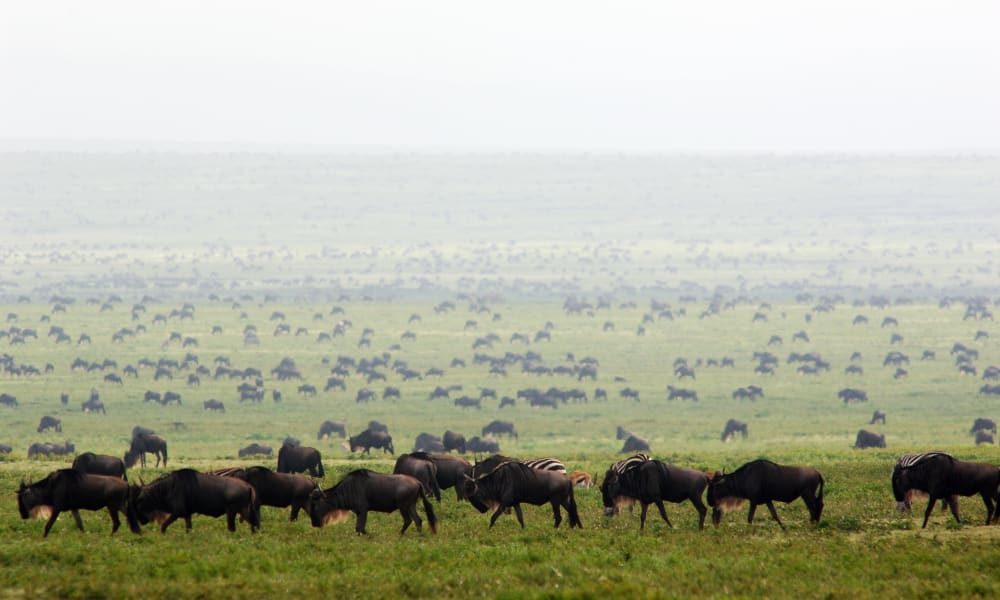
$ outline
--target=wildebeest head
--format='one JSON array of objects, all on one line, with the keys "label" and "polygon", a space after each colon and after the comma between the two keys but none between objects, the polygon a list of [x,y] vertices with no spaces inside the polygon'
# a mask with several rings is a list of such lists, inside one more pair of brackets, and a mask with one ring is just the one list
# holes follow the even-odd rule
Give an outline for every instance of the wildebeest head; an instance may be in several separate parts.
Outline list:
[{"label": "wildebeest head", "polygon": [[313,526],[318,528],[330,524],[336,524],[346,521],[350,515],[350,511],[337,505],[336,499],[329,496],[317,486],[311,493],[307,502],[304,508],[309,515]]},{"label": "wildebeest head", "polygon": [[709,481],[707,495],[707,502],[709,506],[713,507],[714,512],[726,512],[739,509],[747,501],[739,495],[739,492],[733,479],[727,476],[724,471],[713,473]]},{"label": "wildebeest head", "polygon": [[40,518],[47,519],[51,514],[52,508],[50,495],[48,491],[49,476],[43,480],[27,486],[23,480],[20,484],[17,494],[18,511],[22,519],[35,518]]},{"label": "wildebeest head", "polygon": [[616,515],[619,511],[619,507],[621,496],[621,483],[619,474],[612,469],[609,469],[606,474],[601,486],[602,499],[604,508],[604,516],[609,517]]}]

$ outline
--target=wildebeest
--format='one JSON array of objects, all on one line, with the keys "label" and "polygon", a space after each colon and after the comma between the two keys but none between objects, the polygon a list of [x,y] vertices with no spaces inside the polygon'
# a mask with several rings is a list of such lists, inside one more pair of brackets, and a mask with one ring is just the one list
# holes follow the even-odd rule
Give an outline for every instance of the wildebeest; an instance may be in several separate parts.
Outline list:
[{"label": "wildebeest", "polygon": [[251,531],[255,533],[260,524],[259,505],[256,491],[252,485],[238,479],[203,473],[190,469],[180,469],[161,477],[149,484],[142,486],[130,486],[127,514],[129,524],[133,531],[160,515],[167,514],[160,526],[161,534],[177,519],[183,518],[188,531],[192,529],[191,517],[195,514],[217,517],[226,514],[228,531],[235,532],[237,515],[250,524]]},{"label": "wildebeest", "polygon": [[[83,531],[83,524],[78,510],[97,510],[107,508],[112,520],[112,535],[120,528],[119,512],[125,513],[129,487],[127,482],[120,478],[102,475],[86,474],[74,469],[62,469],[52,472],[44,479],[28,485],[22,482],[17,493],[18,510],[22,519],[28,518],[41,507],[50,507],[51,512],[44,529],[43,537],[47,536],[52,526],[61,512],[70,510],[78,528]],[[138,527],[130,524],[132,531],[138,533]]]},{"label": "wildebeest", "polygon": [[127,480],[125,465],[122,459],[114,456],[104,455],[99,455],[92,452],[84,452],[75,458],[72,464],[72,468],[83,473],[116,477]]},{"label": "wildebeest", "polygon": [[418,531],[422,530],[422,522],[416,510],[417,500],[422,501],[431,531],[436,534],[437,522],[433,507],[427,498],[423,485],[419,481],[408,475],[393,475],[374,473],[364,468],[349,473],[334,486],[326,490],[316,490],[311,495],[308,510],[314,527],[322,527],[330,518],[337,519],[338,512],[349,511],[356,513],[356,524],[355,529],[358,534],[366,534],[367,515],[370,511],[390,513],[399,509],[403,519],[402,535],[411,523],[415,523]]},{"label": "wildebeest", "polygon": [[416,452],[422,451],[427,452],[445,452],[445,447],[440,437],[425,432],[419,434],[415,441],[413,451]]},{"label": "wildebeest", "polygon": [[481,514],[494,509],[490,522],[491,529],[498,518],[508,508],[513,508],[519,523],[524,529],[524,523],[520,503],[527,503],[539,506],[549,502],[553,509],[555,527],[559,526],[562,521],[560,505],[567,511],[570,522],[570,528],[582,526],[575,501],[572,482],[563,474],[546,470],[535,469],[517,461],[507,461],[482,474],[477,474],[465,481],[464,486],[465,496]]},{"label": "wildebeest", "polygon": [[472,408],[481,409],[481,399],[468,396],[462,396],[454,400],[454,405],[458,407],[467,408]]},{"label": "wildebeest", "polygon": [[57,432],[62,432],[62,428],[61,421],[54,417],[46,415],[41,418],[38,426],[35,432],[41,433],[49,429],[53,429]]},{"label": "wildebeest", "polygon": [[874,448],[886,448],[885,434],[880,434],[863,429],[858,431],[855,444],[854,444],[853,448],[857,449]]},{"label": "wildebeest", "polygon": [[750,502],[748,522],[752,523],[757,506],[764,503],[777,523],[784,528],[774,508],[773,500],[789,503],[801,497],[809,510],[811,522],[817,523],[822,515],[824,479],[815,468],[779,465],[763,458],[745,464],[732,473],[717,473],[710,479],[707,499],[709,505],[713,507],[713,524],[719,525],[723,512],[738,509],[746,501]]},{"label": "wildebeest", "polygon": [[627,439],[628,437],[632,436],[631,432],[625,429],[619,424],[616,428],[616,439],[619,440]]},{"label": "wildebeest", "polygon": [[156,467],[159,467],[162,458],[164,469],[167,465],[167,443],[160,435],[141,433],[133,437],[129,450],[125,453],[124,458],[126,468],[131,468],[139,461],[144,469],[146,465],[145,453],[149,452],[154,454],[156,458]]},{"label": "wildebeest", "polygon": [[317,439],[320,440],[327,439],[336,433],[340,438],[346,438],[346,430],[343,422],[334,422],[327,420],[322,423],[317,434]]},{"label": "wildebeest", "polygon": [[320,452],[314,448],[302,446],[293,446],[285,444],[278,450],[277,473],[299,473],[308,471],[311,476],[320,478],[324,477],[325,473]]},{"label": "wildebeest", "polygon": [[866,392],[862,390],[853,388],[844,388],[838,391],[837,396],[843,401],[845,405],[852,401],[866,402],[869,400]]},{"label": "wildebeest", "polygon": [[388,452],[394,455],[394,450],[392,437],[383,431],[375,431],[368,429],[350,438],[348,446],[351,451],[365,453],[370,453],[371,448],[379,448],[383,450],[383,453]]},{"label": "wildebeest", "polygon": [[29,459],[42,455],[45,456],[75,454],[75,446],[71,441],[67,441],[62,444],[40,443],[35,443],[30,446],[27,453]]},{"label": "wildebeest", "polygon": [[99,398],[92,397],[81,404],[81,411],[89,413],[94,412],[92,413],[100,412],[106,415],[106,410],[104,404]]},{"label": "wildebeest", "polygon": [[975,443],[977,446],[983,444],[995,444],[995,434],[989,431],[984,430],[980,430],[975,433]]},{"label": "wildebeest", "polygon": [[986,524],[995,519],[994,506],[1000,484],[1000,470],[988,463],[977,463],[961,461],[944,452],[929,452],[915,455],[905,455],[899,458],[893,470],[891,483],[898,510],[906,511],[910,509],[912,491],[918,491],[930,495],[922,526],[926,527],[930,515],[937,500],[942,499],[950,508],[956,522],[960,522],[958,511],[957,496],[969,496],[980,494],[987,509]]},{"label": "wildebeest", "polygon": [[423,484],[426,490],[430,491],[439,503],[441,499],[441,494],[437,479],[437,466],[428,453],[424,452],[415,452],[400,455],[395,462],[393,473],[412,476]]},{"label": "wildebeest", "polygon": [[225,412],[225,407],[223,402],[214,399],[210,399],[203,402],[204,409],[207,410],[222,412]]},{"label": "wildebeest", "polygon": [[258,455],[272,456],[274,450],[269,446],[256,443],[252,443],[238,451],[238,456],[241,458]]},{"label": "wildebeest", "polygon": [[869,424],[874,424],[880,421],[884,426],[886,423],[886,413],[880,410],[876,409],[873,414]]},{"label": "wildebeest", "polygon": [[442,440],[445,452],[449,452],[456,449],[461,455],[466,453],[466,438],[461,434],[449,430],[444,432]]},{"label": "wildebeest", "polygon": [[515,439],[518,439],[518,435],[512,422],[499,420],[494,420],[482,428],[481,434],[482,436],[493,435],[498,437],[502,435],[508,435]]},{"label": "wildebeest", "polygon": [[474,436],[467,441],[467,451],[475,453],[496,453],[500,451],[499,444],[495,438],[489,437],[481,438],[478,436]]},{"label": "wildebeest", "polygon": [[454,487],[456,491],[457,499],[460,500],[464,499],[463,484],[466,476],[471,473],[471,467],[468,461],[460,457],[447,454],[431,454],[430,458],[435,464],[437,468],[436,474],[438,487],[442,490]]},{"label": "wildebeest", "polygon": [[623,453],[646,452],[651,451],[648,442],[644,439],[633,434],[629,434],[629,435],[624,443],[622,449],[618,452]]},{"label": "wildebeest", "polygon": [[291,507],[290,521],[296,521],[300,510],[307,508],[311,492],[320,488],[314,481],[302,475],[274,472],[262,466],[255,466],[246,468],[235,468],[215,470],[211,474],[239,479],[248,483],[253,486],[256,492],[258,505],[271,506],[281,508]]},{"label": "wildebeest", "polygon": [[981,430],[989,431],[995,434],[997,433],[997,427],[996,423],[993,419],[985,418],[976,418],[970,430],[970,433],[974,433]]},{"label": "wildebeest", "polygon": [[703,529],[707,509],[702,501],[702,496],[709,481],[709,476],[704,472],[693,469],[668,465],[657,460],[649,460],[638,462],[630,469],[616,469],[614,464],[606,473],[601,488],[606,517],[616,513],[615,507],[617,499],[622,496],[640,501],[641,505],[640,529],[644,528],[649,504],[655,504],[667,526],[673,527],[662,504],[664,500],[677,503],[690,500],[699,513],[699,528]]},{"label": "wildebeest", "polygon": [[0,405],[12,407],[18,407],[18,402],[16,397],[8,393],[0,393]]},{"label": "wildebeest", "polygon": [[726,442],[732,439],[738,433],[742,434],[743,439],[746,439],[748,435],[748,427],[746,423],[742,421],[734,419],[728,419],[725,425],[724,430],[721,435],[721,441]]}]

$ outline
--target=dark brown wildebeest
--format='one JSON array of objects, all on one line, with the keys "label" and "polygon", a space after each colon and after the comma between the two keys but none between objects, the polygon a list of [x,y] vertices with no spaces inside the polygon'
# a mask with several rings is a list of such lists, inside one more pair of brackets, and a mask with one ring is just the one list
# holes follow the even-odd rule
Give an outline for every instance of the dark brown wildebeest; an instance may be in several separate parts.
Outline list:
[{"label": "dark brown wildebeest", "polygon": [[886,448],[885,434],[880,434],[863,429],[858,431],[855,444],[854,444],[853,448],[857,449],[874,448]]},{"label": "dark brown wildebeest", "polygon": [[[62,469],[53,472],[42,480],[28,485],[22,482],[17,493],[18,507],[21,518],[26,519],[46,506],[51,511],[42,536],[47,536],[52,526],[62,511],[71,511],[78,528],[84,530],[79,510],[97,510],[107,508],[112,520],[112,535],[120,528],[119,512],[125,513],[128,494],[128,483],[122,479],[115,477],[82,473],[73,469]],[[139,533],[138,527],[131,527],[133,532]]]},{"label": "dark brown wildebeest", "polygon": [[255,533],[260,524],[259,505],[256,491],[252,485],[238,479],[203,473],[190,469],[180,469],[161,477],[149,484],[142,486],[130,486],[127,513],[128,522],[133,531],[159,516],[166,515],[160,526],[161,534],[177,519],[183,518],[188,531],[192,529],[191,517],[195,514],[217,517],[226,514],[228,531],[235,532],[237,515],[250,524],[251,531]]},{"label": "dark brown wildebeest", "polygon": [[934,452],[901,456],[894,467],[891,480],[894,497],[899,511],[909,511],[914,490],[930,496],[922,527],[926,527],[930,515],[937,500],[941,499],[949,506],[956,521],[960,523],[957,496],[970,496],[980,494],[987,509],[986,524],[996,519],[994,503],[1000,486],[1000,471],[992,464],[960,461],[945,452]]},{"label": "dark brown wildebeest", "polygon": [[398,457],[394,466],[393,474],[409,475],[420,481],[423,486],[433,494],[436,500],[440,503],[441,497],[440,487],[437,482],[437,467],[430,455],[425,452],[414,452],[410,454],[403,454]]},{"label": "dark brown wildebeest", "polygon": [[252,443],[238,451],[238,456],[241,458],[258,455],[272,456],[274,450],[269,446],[256,443]]},{"label": "dark brown wildebeest", "polygon": [[444,432],[442,440],[445,452],[449,452],[456,449],[460,454],[466,454],[466,440],[463,435],[449,430]]},{"label": "dark brown wildebeest", "polygon": [[503,462],[486,473],[469,478],[464,483],[465,496],[481,514],[493,509],[490,525],[491,529],[499,517],[509,508],[513,508],[521,528],[525,528],[520,503],[527,503],[538,506],[548,503],[552,505],[555,527],[559,526],[562,521],[560,506],[567,510],[570,522],[570,528],[582,526],[577,510],[573,490],[573,484],[566,475],[552,471],[535,469],[517,461]]},{"label": "dark brown wildebeest", "polygon": [[54,417],[46,415],[42,417],[38,426],[35,432],[41,433],[49,429],[53,429],[57,432],[62,432],[62,428],[61,421]]},{"label": "dark brown wildebeest", "polygon": [[884,426],[886,423],[886,413],[880,410],[875,410],[869,424],[875,424],[880,421]]},{"label": "dark brown wildebeest", "polygon": [[518,435],[512,422],[499,420],[494,420],[482,428],[481,433],[482,436],[492,435],[498,437],[502,435],[508,435],[516,440],[518,439]]},{"label": "dark brown wildebeest", "polygon": [[866,392],[862,390],[853,388],[844,388],[838,391],[837,396],[843,401],[845,405],[852,401],[865,402],[869,400]]},{"label": "dark brown wildebeest", "polygon": [[743,439],[746,439],[748,435],[748,427],[746,423],[742,421],[734,419],[728,419],[725,425],[724,430],[721,435],[721,441],[726,442],[734,438],[737,433],[742,434]]},{"label": "dark brown wildebeest", "polygon": [[445,447],[442,441],[438,436],[424,432],[418,435],[414,444],[413,452],[418,452],[422,451],[427,452],[445,452]]},{"label": "dark brown wildebeest", "polygon": [[399,510],[403,519],[402,535],[413,522],[419,533],[422,529],[422,522],[416,510],[417,500],[422,501],[430,529],[435,534],[437,529],[437,519],[421,483],[413,477],[406,475],[374,473],[366,469],[359,469],[349,473],[333,487],[326,490],[316,490],[311,495],[308,510],[314,527],[321,527],[330,521],[338,521],[345,511],[355,512],[356,518],[355,530],[359,534],[366,534],[367,515],[370,511],[389,513]]},{"label": "dark brown wildebeest", "polygon": [[300,510],[305,509],[308,505],[310,494],[315,490],[319,489],[318,484],[305,476],[294,474],[276,473],[262,466],[256,466],[247,468],[234,468],[211,471],[210,474],[239,479],[248,483],[255,488],[258,505],[271,506],[281,508],[291,507],[290,521],[296,521]]},{"label": "dark brown wildebeest", "polygon": [[984,430],[980,430],[975,433],[975,442],[977,446],[983,444],[988,444],[992,445],[995,444],[995,434],[989,431]]},{"label": "dark brown wildebeest", "polygon": [[106,414],[105,406],[99,398],[93,397],[81,404],[81,409],[83,412],[92,413],[100,412]]},{"label": "dark brown wildebeest", "polygon": [[710,477],[705,472],[687,468],[668,465],[657,460],[647,460],[630,469],[619,470],[613,467],[608,469],[601,487],[602,497],[605,509],[605,516],[613,516],[616,512],[616,501],[621,497],[637,500],[641,505],[640,529],[644,528],[649,504],[655,504],[667,526],[673,527],[664,508],[663,501],[679,503],[689,499],[699,512],[699,529],[703,529],[707,509],[701,500]]},{"label": "dark brown wildebeest", "polygon": [[0,393],[0,405],[12,407],[18,407],[18,402],[15,396],[7,393]]},{"label": "dark brown wildebeest", "polygon": [[464,409],[468,408],[472,408],[481,409],[481,399],[468,396],[462,396],[454,400],[454,405],[457,407],[461,407]]},{"label": "dark brown wildebeest", "polygon": [[627,439],[628,437],[632,436],[632,433],[622,427],[619,424],[616,428],[616,439],[619,440]]},{"label": "dark brown wildebeest", "polygon": [[717,473],[710,479],[707,498],[709,505],[713,507],[713,523],[718,526],[724,513],[737,509],[746,501],[750,502],[748,522],[752,523],[757,506],[764,503],[777,523],[784,528],[773,505],[774,500],[789,503],[801,497],[809,509],[811,522],[817,523],[822,515],[824,479],[815,468],[779,465],[763,458],[745,464],[732,473]]},{"label": "dark brown wildebeest", "polygon": [[457,499],[460,500],[464,499],[463,492],[463,485],[465,477],[471,473],[471,466],[468,461],[462,458],[447,454],[433,454],[429,457],[435,464],[437,468],[437,482],[439,489],[443,490],[454,487],[456,491]]},{"label": "dark brown wildebeest", "polygon": [[179,393],[168,391],[163,394],[162,404],[166,405],[174,401],[179,405],[183,404],[182,403],[181,395]]},{"label": "dark brown wildebeest", "polygon": [[394,450],[392,437],[385,432],[368,429],[348,439],[349,441],[348,447],[352,452],[370,453],[371,448],[379,448],[383,450],[383,455],[386,451],[394,455]]},{"label": "dark brown wildebeest", "polygon": [[103,455],[99,455],[92,452],[85,452],[76,457],[72,464],[72,468],[83,473],[116,477],[127,480],[126,471],[123,460],[115,456]]},{"label": "dark brown wildebeest", "polygon": [[75,446],[71,441],[67,441],[62,444],[40,443],[35,443],[30,446],[27,453],[29,459],[42,455],[47,456],[56,455],[60,456],[75,453]]},{"label": "dark brown wildebeest", "polygon": [[333,434],[337,434],[341,438],[346,438],[346,433],[345,424],[342,422],[334,422],[327,420],[322,423],[317,434],[317,440],[329,439]]},{"label": "dark brown wildebeest", "polygon": [[648,442],[644,439],[630,433],[619,453],[649,452],[650,448]]},{"label": "dark brown wildebeest", "polygon": [[159,467],[162,458],[164,469],[167,465],[167,442],[159,435],[141,433],[133,437],[130,447],[123,457],[126,468],[132,468],[138,461],[144,469],[146,465],[145,453],[149,452],[154,454],[156,458],[156,467]]},{"label": "dark brown wildebeest", "polygon": [[225,412],[225,408],[224,403],[215,399],[210,399],[203,402],[204,409],[207,410],[222,412]]},{"label": "dark brown wildebeest", "polygon": [[277,473],[300,473],[308,471],[311,476],[322,478],[325,474],[320,452],[314,448],[302,446],[294,446],[286,444],[281,447],[278,454],[277,467]]},{"label": "dark brown wildebeest", "polygon": [[467,451],[475,453],[496,453],[500,451],[499,444],[495,438],[491,437],[480,438],[479,436],[475,436],[467,441]]},{"label": "dark brown wildebeest", "polygon": [[984,430],[989,431],[995,434],[997,433],[997,426],[994,420],[987,418],[976,418],[970,430],[970,433],[974,433],[977,431]]}]

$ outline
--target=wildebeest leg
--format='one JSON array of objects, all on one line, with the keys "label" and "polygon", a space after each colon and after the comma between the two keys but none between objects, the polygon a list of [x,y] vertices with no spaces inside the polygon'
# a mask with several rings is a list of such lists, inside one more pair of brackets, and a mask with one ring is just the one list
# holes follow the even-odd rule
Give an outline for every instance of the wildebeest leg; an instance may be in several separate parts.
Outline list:
[{"label": "wildebeest leg", "polygon": [[669,527],[673,528],[673,526],[669,519],[665,510],[665,507],[662,501],[657,501],[656,504],[660,514],[663,519]]},{"label": "wildebeest leg", "polygon": [[520,504],[513,504],[514,511],[515,509],[515,514],[520,524],[522,529],[524,529],[525,525],[523,520],[523,516]]},{"label": "wildebeest leg", "polygon": [[410,511],[402,508],[401,507],[400,512],[403,519],[403,525],[400,532],[401,537],[405,532],[413,520],[410,514]]},{"label": "wildebeest leg", "polygon": [[296,502],[292,504],[290,517],[290,521],[294,522],[297,520],[298,514],[302,507],[301,503]]},{"label": "wildebeest leg", "polygon": [[987,509],[986,525],[989,525],[991,522],[994,509],[993,502],[985,492],[981,494]]},{"label": "wildebeest leg", "polygon": [[718,507],[714,507],[712,513],[712,518],[713,524],[716,528],[720,524],[722,515],[722,511]]},{"label": "wildebeest leg", "polygon": [[[165,533],[168,526],[178,519],[179,515],[171,513],[169,517],[162,523],[161,528],[161,533]],[[187,529],[190,530],[191,526],[190,521],[190,516],[185,517],[187,525]]]},{"label": "wildebeest leg", "polygon": [[108,510],[112,520],[113,525],[112,534],[116,533],[116,532],[120,527],[120,520],[118,516],[118,511],[116,508],[109,506]]},{"label": "wildebeest leg", "polygon": [[83,523],[80,515],[78,509],[72,509],[71,512],[77,526],[80,531],[84,531]]},{"label": "wildebeest leg", "polygon": [[497,508],[491,517],[489,527],[492,528],[500,515],[504,513],[509,507],[501,503]]},{"label": "wildebeest leg", "polygon": [[748,523],[752,524],[755,513],[757,506],[757,504],[751,501],[750,503],[748,515]]},{"label": "wildebeest leg", "polygon": [[926,528],[929,517],[933,509],[936,502],[936,498],[932,495],[930,495],[923,523],[922,528]]},{"label": "wildebeest leg", "polygon": [[772,516],[782,529],[784,529],[784,525],[780,520],[778,516],[775,508],[772,501],[768,500],[766,504]]},{"label": "wildebeest leg", "polygon": [[648,504],[644,502],[641,502],[640,526],[640,530],[643,530],[645,525],[648,509]]},{"label": "wildebeest leg", "polygon": [[366,534],[367,511],[357,511],[356,526],[356,534]]},{"label": "wildebeest leg", "polygon": [[52,526],[56,520],[58,516],[60,511],[57,510],[53,507],[52,513],[49,518],[44,529],[43,538],[47,536]]},{"label": "wildebeest leg", "polygon": [[553,509],[554,519],[554,527],[558,528],[562,521],[561,512],[559,506],[558,501],[552,499],[551,504]]},{"label": "wildebeest leg", "polygon": [[957,496],[951,496],[943,500],[951,510],[951,511],[957,523],[960,523],[960,519],[958,509],[959,508]]},{"label": "wildebeest leg", "polygon": [[237,511],[233,508],[228,508],[226,516],[227,520],[227,527],[230,532],[236,532],[236,521]]},{"label": "wildebeest leg", "polygon": [[699,514],[699,529],[703,530],[704,526],[704,522],[707,514],[707,509],[699,497],[694,497],[690,499],[695,507]]}]

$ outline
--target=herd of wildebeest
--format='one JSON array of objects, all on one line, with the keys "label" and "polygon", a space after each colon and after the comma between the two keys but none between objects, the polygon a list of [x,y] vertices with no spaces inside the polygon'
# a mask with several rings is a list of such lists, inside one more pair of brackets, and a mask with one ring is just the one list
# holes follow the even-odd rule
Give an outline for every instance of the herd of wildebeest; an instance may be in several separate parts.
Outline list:
[{"label": "herd of wildebeest", "polygon": [[[596,478],[585,472],[570,471],[557,458],[518,460],[500,455],[499,439],[519,436],[513,422],[495,419],[471,439],[452,431],[417,436],[412,453],[399,455],[392,475],[361,469],[348,473],[336,486],[324,490],[312,479],[326,476],[320,451],[289,437],[279,447],[276,467],[234,467],[205,472],[182,468],[145,485],[128,483],[125,470],[145,465],[147,453],[166,468],[168,459],[166,438],[154,431],[137,425],[122,458],[85,452],[78,455],[72,442],[31,444],[27,457],[76,455],[71,467],[19,488],[17,499],[21,517],[47,513],[46,536],[59,513],[70,510],[82,530],[78,510],[108,509],[116,531],[123,513],[133,533],[150,521],[159,521],[162,532],[179,517],[191,528],[191,515],[227,516],[229,530],[235,530],[237,516],[256,531],[260,524],[260,506],[291,507],[292,521],[304,509],[316,527],[354,511],[359,534],[365,532],[367,512],[402,512],[404,533],[411,523],[423,526],[416,509],[420,502],[433,532],[438,526],[430,496],[441,502],[441,490],[450,488],[480,512],[491,511],[490,527],[511,508],[523,527],[521,504],[551,504],[557,528],[566,510],[571,527],[582,526],[573,490],[593,486]],[[646,440],[618,425],[616,435],[629,457],[610,466],[600,484],[606,515],[614,515],[624,503],[640,502],[642,527],[652,503],[669,525],[663,502],[692,502],[702,527],[710,505],[717,526],[723,513],[749,502],[749,521],[760,504],[781,524],[772,502],[803,499],[815,524],[822,515],[824,479],[816,469],[755,460],[730,473],[699,471],[654,460]],[[599,359],[567,355],[565,363],[552,368],[536,351],[489,353],[502,339],[490,333],[474,340],[472,363],[483,366],[490,377],[504,378],[512,368],[530,375],[563,376],[575,382],[574,387],[523,388],[507,397],[483,386],[478,396],[452,397],[462,386],[436,386],[429,399],[448,399],[461,409],[481,409],[484,401],[497,402],[500,409],[521,402],[542,410],[567,404],[608,400],[608,390],[597,386],[591,395],[579,385],[598,380]],[[941,451],[900,457],[892,472],[894,499],[908,509],[913,492],[930,495],[923,526],[938,499],[944,502],[958,519],[957,496],[981,495],[987,509],[987,524],[1000,516],[1000,470],[989,464],[963,462]],[[118,371],[117,360],[73,360],[71,371],[102,372],[106,384],[123,385],[142,371],[153,372],[153,382],[181,380],[198,387],[202,378],[238,380],[238,402],[263,402],[265,373],[253,367],[235,368],[227,356],[216,356],[214,370],[199,361],[196,338],[172,331],[161,347],[180,344],[185,358],[140,359]],[[331,372],[322,391],[346,391],[348,378],[365,380],[354,398],[359,405],[379,398],[371,384],[388,381],[388,373],[402,382],[443,376],[444,368],[418,370],[391,354],[400,347],[396,343],[384,352],[360,358],[344,355],[322,361]],[[324,421],[316,438],[341,437],[350,452],[396,454],[387,425],[372,420],[365,429],[350,437],[343,422]],[[672,371],[677,381],[696,379],[699,367],[734,368],[734,358],[675,360]],[[792,352],[783,363],[794,365],[799,375],[829,372],[832,365],[817,352]],[[635,332],[645,336],[647,326],[659,320],[687,317],[687,309],[653,300]],[[8,377],[37,377],[53,371],[55,366],[22,364],[12,354],[2,354],[0,364]],[[11,311],[0,335],[15,347],[39,340],[37,330],[18,326],[19,316]],[[950,351],[962,375],[977,375],[978,350],[956,341]],[[570,297],[563,306],[567,315],[594,315],[610,306],[608,299],[592,303]],[[770,349],[753,352],[754,373],[766,379],[782,362]],[[329,313],[340,318],[332,330],[319,332],[317,344],[349,333],[354,326],[337,305]],[[995,443],[996,422],[977,416],[970,431],[977,443]],[[269,373],[275,380],[300,382],[303,377],[292,358],[284,358]],[[153,325],[195,318],[195,305],[186,302],[182,307],[153,316]],[[887,353],[882,366],[895,368],[894,378],[906,378],[911,357],[896,349]],[[1000,395],[1000,367],[988,366],[982,372],[981,396]],[[986,298],[966,299],[966,319],[993,321]],[[885,435],[863,429],[857,433],[855,448],[886,448]],[[721,433],[722,442],[750,435],[747,422],[729,418]],[[162,404],[183,403],[180,392],[146,390],[141,401]],[[533,334],[512,334],[509,345],[551,340],[552,321]],[[55,344],[72,343],[73,338],[47,314],[42,317]],[[765,396],[762,385],[750,385],[733,390],[731,398],[754,401]],[[844,404],[869,401],[865,390],[847,386],[836,394]],[[111,336],[115,344],[149,331],[142,323],[121,328]],[[714,298],[698,318],[706,318],[735,306],[738,301]],[[668,385],[667,400],[700,401],[695,390]],[[92,413],[107,411],[98,390],[92,389],[81,410]],[[271,446],[255,443],[238,450],[240,458],[275,454]],[[502,319],[480,299],[463,295],[472,312]],[[830,311],[844,299],[822,297],[806,316]],[[293,335],[284,314],[275,310],[269,320],[278,322],[273,335]],[[242,333],[245,347],[262,344],[256,326],[247,323]],[[46,414],[36,432],[62,431],[61,420]],[[143,299],[130,310],[133,321],[140,321],[152,299]],[[860,353],[853,354],[844,375],[861,375]],[[225,413],[225,403],[213,398],[202,401],[204,410]],[[358,350],[370,348],[374,330],[366,327],[357,342]],[[55,297],[51,315],[66,311],[73,299]],[[766,323],[771,306],[762,302],[751,320]],[[618,397],[640,403],[639,391],[624,385]],[[318,394],[316,385],[301,381],[296,391],[305,396]],[[17,409],[17,397],[0,392],[0,405]],[[400,398],[400,388],[385,384],[381,398]],[[455,302],[446,301],[434,306],[435,314],[455,310]],[[875,409],[869,424],[886,423],[886,412]],[[897,319],[886,316],[881,327],[898,327]],[[464,368],[467,360],[455,357],[449,368]],[[240,310],[240,300],[214,297]],[[926,349],[920,360],[936,360],[936,352]],[[122,300],[114,297],[101,305],[102,312]],[[80,333],[76,345],[90,344],[90,335]],[[482,459],[469,462],[460,456],[469,451]],[[771,336],[768,347],[782,345],[781,336]],[[272,401],[282,402],[281,391],[271,389]],[[979,330],[974,341],[988,340],[988,332]],[[405,331],[400,341],[416,339],[415,332]],[[477,321],[469,318],[463,329],[477,329]],[[859,314],[853,324],[866,325],[868,318]],[[803,329],[792,340],[809,341]],[[902,336],[894,332],[890,344],[902,342]],[[308,329],[300,326],[294,335],[309,335]],[[884,299],[872,298],[870,306],[880,306]],[[413,313],[410,324],[422,320]],[[607,320],[604,331],[615,327]]]}]

